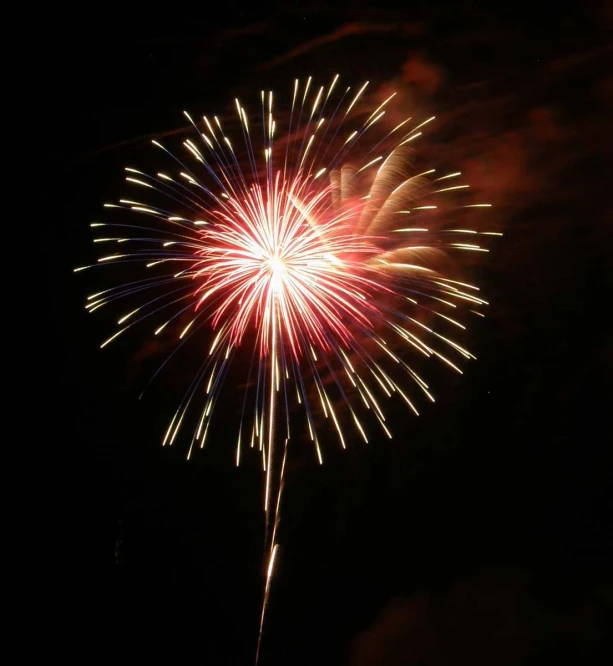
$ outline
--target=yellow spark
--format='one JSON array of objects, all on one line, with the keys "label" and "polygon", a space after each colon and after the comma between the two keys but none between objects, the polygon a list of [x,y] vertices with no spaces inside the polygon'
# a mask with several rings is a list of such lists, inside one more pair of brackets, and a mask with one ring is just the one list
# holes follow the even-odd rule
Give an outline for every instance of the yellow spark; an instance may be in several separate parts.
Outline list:
[{"label": "yellow spark", "polygon": [[130,327],[129,326],[120,330],[113,335],[100,345],[100,348],[103,348],[108,345],[111,341],[115,339],[126,330]]},{"label": "yellow spark", "polygon": [[357,173],[359,173],[370,166],[371,166],[376,163],[382,159],[382,156],[378,156],[378,157],[372,160],[358,170]]},{"label": "yellow spark", "polygon": [[355,422],[357,427],[362,435],[363,439],[364,439],[365,443],[369,443],[365,432],[363,428],[354,411],[352,410],[351,409],[351,413]]},{"label": "yellow spark", "polygon": [[357,130],[355,131],[353,131],[348,137],[345,142],[345,144],[349,143],[358,133]]},{"label": "yellow spark", "polygon": [[461,185],[445,188],[438,190],[434,191],[434,193],[438,193],[455,190],[468,188],[471,186],[464,184],[466,185]]},{"label": "yellow spark", "polygon": [[456,172],[449,174],[439,178],[434,181],[435,182],[437,182],[446,179],[459,176],[461,175],[461,172]]},{"label": "yellow spark", "polygon": [[422,135],[421,131],[417,133],[412,135],[400,143],[399,146],[405,145],[405,144]]},{"label": "yellow spark", "polygon": [[372,118],[397,94],[398,93],[394,92],[385,100],[374,110],[367,120],[366,123]]},{"label": "yellow spark", "polygon": [[117,324],[120,325],[141,309],[140,307],[125,315],[117,321]]},{"label": "yellow spark", "polygon": [[277,545],[275,544],[273,548],[271,556],[267,573],[267,579],[270,579],[272,576],[274,568],[274,564],[276,556],[277,550]]},{"label": "yellow spark", "polygon": [[147,214],[158,215],[158,212],[145,207],[139,206],[133,206],[132,205],[131,210],[138,212],[146,213]]},{"label": "yellow spark", "polygon": [[156,336],[166,327],[169,322],[170,321],[168,321],[163,324],[157,329],[155,330],[154,335],[156,335]]}]

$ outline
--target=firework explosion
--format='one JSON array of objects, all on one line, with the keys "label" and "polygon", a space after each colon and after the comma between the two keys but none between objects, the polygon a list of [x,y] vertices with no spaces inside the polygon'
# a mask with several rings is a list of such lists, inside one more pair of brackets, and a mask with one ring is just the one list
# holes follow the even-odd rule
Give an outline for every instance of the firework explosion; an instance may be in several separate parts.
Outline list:
[{"label": "firework explosion", "polygon": [[128,330],[142,326],[149,334],[174,336],[178,347],[195,338],[203,350],[194,358],[195,375],[168,428],[163,445],[172,445],[186,420],[192,426],[188,457],[196,446],[203,447],[232,362],[244,369],[246,387],[237,429],[236,464],[245,446],[259,452],[266,475],[264,505],[270,527],[266,600],[276,552],[275,537],[287,442],[295,422],[305,426],[318,458],[322,462],[319,434],[323,420],[331,422],[343,448],[352,429],[367,442],[368,425],[377,423],[391,437],[380,399],[397,395],[416,414],[412,388],[433,402],[432,391],[414,368],[416,357],[435,358],[461,373],[458,360],[475,358],[448,335],[447,330],[464,331],[458,312],[478,313],[483,304],[476,287],[448,276],[440,268],[451,251],[487,251],[475,242],[480,232],[457,228],[446,215],[459,209],[489,206],[459,200],[469,185],[456,183],[460,173],[411,172],[412,143],[431,119],[415,123],[410,117],[391,129],[383,121],[393,95],[371,112],[362,110],[366,87],[341,89],[337,76],[327,88],[295,82],[290,112],[282,115],[286,125],[277,124],[273,94],[261,92],[261,121],[255,126],[237,99],[235,131],[230,138],[218,117],[191,120],[193,138],[185,139],[181,158],[154,141],[176,166],[175,172],[150,174],[128,167],[126,181],[148,194],[147,199],[124,199],[105,207],[125,209],[145,220],[92,224],[106,233],[96,243],[124,243],[135,250],[105,255],[94,265],[138,262],[147,276],[88,297],[89,312],[115,302],[142,303],[118,319],[119,330],[102,344],[102,348]]}]

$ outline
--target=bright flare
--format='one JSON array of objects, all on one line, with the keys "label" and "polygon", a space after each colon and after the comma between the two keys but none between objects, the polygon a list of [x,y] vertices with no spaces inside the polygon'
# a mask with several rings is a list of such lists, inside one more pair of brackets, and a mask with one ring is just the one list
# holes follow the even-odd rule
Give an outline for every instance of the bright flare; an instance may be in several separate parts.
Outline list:
[{"label": "bright flare", "polygon": [[449,253],[488,251],[479,245],[480,234],[496,234],[454,227],[452,213],[489,206],[467,200],[467,183],[440,187],[439,181],[462,176],[459,172],[438,173],[433,168],[413,174],[409,166],[418,129],[431,122],[406,120],[391,129],[385,125],[386,108],[393,94],[373,111],[364,108],[367,83],[356,91],[341,88],[336,76],[328,88],[295,82],[290,112],[276,116],[273,93],[262,93],[259,126],[236,99],[232,138],[216,115],[195,121],[186,113],[194,134],[183,142],[184,154],[175,156],[157,141],[153,142],[176,168],[150,174],[135,168],[126,169],[130,187],[147,195],[145,202],[136,195],[106,206],[118,217],[127,209],[132,218],[93,223],[92,227],[108,227],[95,242],[122,243],[121,253],[106,253],[95,265],[108,267],[133,262],[143,267],[129,283],[92,295],[85,306],[92,312],[112,302],[126,303],[117,320],[121,328],[102,343],[103,347],[133,328],[153,336],[173,336],[180,347],[190,341],[195,375],[167,430],[163,444],[173,444],[183,424],[193,425],[189,456],[195,445],[204,446],[229,367],[243,368],[246,389],[237,412],[237,465],[245,445],[258,448],[267,476],[265,506],[269,510],[275,440],[289,439],[299,413],[320,461],[322,457],[318,436],[324,419],[329,420],[344,448],[352,430],[366,441],[375,420],[390,438],[382,400],[395,394],[417,414],[412,387],[432,401],[432,391],[414,367],[415,358],[438,360],[460,373],[459,362],[474,357],[451,337],[467,328],[457,320],[461,311],[481,315],[476,308],[485,304],[475,287],[441,273]]}]

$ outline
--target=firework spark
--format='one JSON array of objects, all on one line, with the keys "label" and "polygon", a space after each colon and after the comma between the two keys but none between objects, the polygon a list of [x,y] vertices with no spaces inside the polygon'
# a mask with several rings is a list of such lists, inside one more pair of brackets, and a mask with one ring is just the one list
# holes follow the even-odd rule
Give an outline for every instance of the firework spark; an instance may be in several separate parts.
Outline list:
[{"label": "firework spark", "polygon": [[[253,124],[244,106],[236,99],[235,132],[227,134],[219,117],[188,118],[194,135],[184,141],[181,157],[154,141],[177,169],[171,173],[126,169],[128,183],[148,195],[105,205],[145,219],[92,224],[104,234],[95,243],[121,244],[120,250],[101,257],[95,266],[132,262],[142,264],[146,276],[88,297],[87,309],[92,311],[117,301],[130,304],[118,321],[119,329],[100,346],[104,347],[131,329],[140,328],[153,335],[174,335],[178,346],[195,339],[208,346],[195,357],[195,375],[165,434],[163,445],[173,445],[182,427],[193,417],[188,457],[196,446],[203,447],[230,367],[244,367],[246,386],[237,428],[236,465],[246,446],[259,452],[266,475],[264,505],[272,531],[266,581],[266,598],[274,563],[279,500],[284,465],[276,465],[275,442],[290,440],[295,412],[300,412],[320,463],[323,459],[319,436],[322,420],[330,420],[343,448],[352,430],[367,442],[369,427],[375,422],[391,437],[381,400],[396,395],[417,414],[412,388],[434,402],[433,393],[414,367],[416,358],[435,359],[460,372],[459,361],[475,358],[446,332],[465,329],[458,312],[477,313],[484,304],[477,288],[441,270],[442,260],[454,251],[488,251],[479,244],[480,232],[447,221],[459,209],[489,206],[467,202],[460,172],[439,174],[434,168],[412,173],[412,145],[432,118],[415,122],[409,118],[392,128],[385,125],[386,109],[393,95],[373,110],[364,111],[366,86],[342,89],[337,75],[328,87],[295,81],[289,112],[277,116],[273,92],[261,92],[261,121]],[[237,364],[237,354],[247,356]]]}]

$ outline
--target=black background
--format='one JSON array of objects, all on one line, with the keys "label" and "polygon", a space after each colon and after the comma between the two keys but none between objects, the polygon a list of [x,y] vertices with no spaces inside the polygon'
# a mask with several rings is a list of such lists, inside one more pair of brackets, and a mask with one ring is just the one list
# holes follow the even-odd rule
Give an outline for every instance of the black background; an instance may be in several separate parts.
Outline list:
[{"label": "black background", "polygon": [[[41,546],[53,584],[42,623],[67,663],[90,663],[100,658],[137,662],[164,656],[176,663],[241,664],[253,662],[263,584],[261,482],[255,459],[233,468],[222,436],[187,463],[184,449],[158,446],[177,394],[162,388],[152,399],[136,400],[147,375],[136,361],[139,341],[99,351],[114,318],[87,316],[82,306],[92,287],[89,276],[71,270],[94,259],[89,225],[105,201],[121,196],[123,165],[148,160],[150,136],[182,127],[182,109],[214,113],[238,95],[257,95],[262,87],[288,92],[295,77],[341,73],[344,79],[399,83],[421,104],[449,118],[450,158],[461,163],[480,151],[493,156],[496,175],[481,187],[499,204],[493,216],[505,233],[478,271],[489,305],[488,318],[475,327],[471,347],[479,358],[459,381],[443,376],[437,404],[417,418],[394,415],[401,427],[394,441],[352,442],[346,453],[328,445],[324,467],[298,446],[289,473],[280,539],[282,546],[264,638],[262,664],[371,664],[600,663],[606,603],[611,601],[610,428],[604,413],[610,398],[609,282],[611,77],[605,63],[610,54],[611,12],[604,3],[551,10],[522,3],[488,10],[470,2],[432,7],[423,2],[402,9],[358,2],[326,6],[315,3],[285,3],[282,8],[228,6],[194,11],[180,5],[137,9],[92,7],[82,14],[51,12],[40,44],[39,153],[54,199],[40,210],[48,272],[42,281],[52,314],[45,329],[43,382],[29,414],[52,464],[45,473],[49,486],[40,504],[52,504],[49,535]],[[410,60],[429,63],[441,76],[410,77],[404,64]],[[324,35],[337,35],[300,54],[291,51]],[[359,25],[352,35],[339,37],[339,27]]]}]

